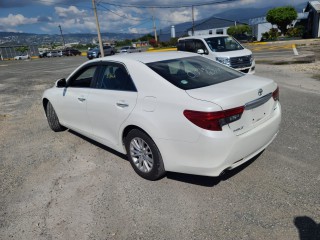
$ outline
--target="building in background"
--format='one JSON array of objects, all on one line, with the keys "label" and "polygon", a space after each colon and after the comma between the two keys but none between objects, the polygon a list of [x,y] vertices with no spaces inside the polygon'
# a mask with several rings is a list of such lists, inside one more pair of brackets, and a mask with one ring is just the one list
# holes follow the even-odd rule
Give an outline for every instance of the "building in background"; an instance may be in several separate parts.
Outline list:
[{"label": "building in background", "polygon": [[[257,41],[261,41],[262,37],[262,34],[266,32],[269,32],[269,30],[276,27],[277,26],[274,26],[266,20],[266,19],[265,15],[264,17],[260,17],[251,19],[249,20],[249,24],[252,28],[252,34],[256,39]],[[308,19],[308,13],[304,13],[298,13],[298,18],[292,24],[293,28],[297,23],[299,23]]]},{"label": "building in background", "polygon": [[[238,24],[246,24],[244,23],[225,19],[213,17],[211,17],[199,23],[194,26],[194,35],[208,35],[214,34],[212,35],[221,34],[227,34],[227,31],[229,27],[234,26]],[[192,37],[192,28],[188,28],[188,35]]]},{"label": "building in background", "polygon": [[308,14],[308,16],[307,29],[306,29],[309,36],[315,38],[319,38],[320,36],[320,2],[318,1],[309,1],[304,11],[304,12]]}]

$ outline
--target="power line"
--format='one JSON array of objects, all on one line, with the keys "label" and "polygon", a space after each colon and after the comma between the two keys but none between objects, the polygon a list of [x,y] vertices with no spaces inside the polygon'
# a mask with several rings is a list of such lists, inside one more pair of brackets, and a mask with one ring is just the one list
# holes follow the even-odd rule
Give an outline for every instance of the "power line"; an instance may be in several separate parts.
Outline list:
[{"label": "power line", "polygon": [[141,19],[137,19],[126,17],[128,16],[121,15],[114,11],[110,9],[105,7],[99,3],[99,4],[96,5],[106,10],[107,11],[108,11],[120,17],[131,20],[136,21],[143,21],[148,19],[150,18]]},{"label": "power line", "polygon": [[131,4],[121,4],[103,1],[100,2],[100,4],[102,3],[104,4],[116,6],[120,7],[137,8],[162,8],[166,9],[173,8],[185,8],[195,6],[199,6],[214,5],[226,3],[231,2],[241,1],[239,0],[221,0],[219,1],[212,1],[204,3],[196,3],[188,4],[182,5],[184,4],[176,5],[169,5],[165,6],[161,5],[143,5],[135,4],[137,5]]}]

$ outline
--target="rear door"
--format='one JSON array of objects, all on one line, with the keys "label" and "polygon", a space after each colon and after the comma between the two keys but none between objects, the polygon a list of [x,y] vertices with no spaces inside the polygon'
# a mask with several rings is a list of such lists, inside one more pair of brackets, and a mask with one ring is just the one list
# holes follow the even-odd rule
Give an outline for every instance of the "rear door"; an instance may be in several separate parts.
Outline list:
[{"label": "rear door", "polygon": [[136,105],[137,97],[137,90],[124,64],[112,62],[103,62],[101,66],[101,70],[99,75],[90,94],[89,100],[87,104],[87,111],[92,128],[92,133],[108,146],[118,145],[119,135],[119,130],[121,125],[128,117]]}]

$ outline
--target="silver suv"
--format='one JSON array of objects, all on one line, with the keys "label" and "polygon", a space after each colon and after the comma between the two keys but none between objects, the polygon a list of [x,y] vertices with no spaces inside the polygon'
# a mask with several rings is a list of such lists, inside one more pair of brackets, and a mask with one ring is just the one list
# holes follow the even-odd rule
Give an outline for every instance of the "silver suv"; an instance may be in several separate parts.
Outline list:
[{"label": "silver suv", "polygon": [[[98,47],[94,47],[96,48],[91,49],[88,51],[87,52],[87,58],[90,59],[102,57],[101,56],[100,48]],[[104,56],[110,55],[114,55],[115,53],[115,49],[113,47],[109,46],[103,46]]]}]

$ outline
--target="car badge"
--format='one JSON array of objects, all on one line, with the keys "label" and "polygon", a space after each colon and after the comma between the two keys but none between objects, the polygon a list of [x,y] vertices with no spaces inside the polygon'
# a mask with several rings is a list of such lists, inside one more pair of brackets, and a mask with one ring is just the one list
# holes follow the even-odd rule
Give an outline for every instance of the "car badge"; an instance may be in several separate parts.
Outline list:
[{"label": "car badge", "polygon": [[260,97],[263,93],[263,90],[261,89],[258,90],[258,94]]}]

